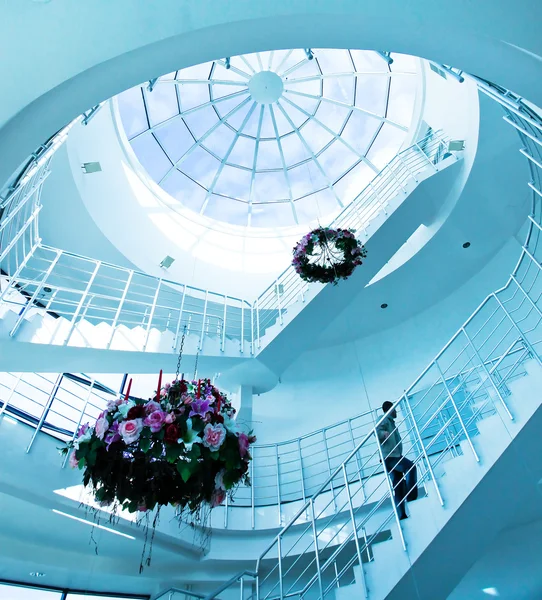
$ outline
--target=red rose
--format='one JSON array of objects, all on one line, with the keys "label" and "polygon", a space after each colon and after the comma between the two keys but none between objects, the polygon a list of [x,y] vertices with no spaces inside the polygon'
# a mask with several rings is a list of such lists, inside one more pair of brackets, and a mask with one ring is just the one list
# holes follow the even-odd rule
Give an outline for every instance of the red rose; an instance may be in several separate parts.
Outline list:
[{"label": "red rose", "polygon": [[173,423],[167,426],[165,430],[164,441],[170,444],[176,444],[179,438],[179,430],[177,425]]},{"label": "red rose", "polygon": [[145,407],[142,405],[135,405],[128,411],[127,416],[127,420],[134,420],[139,418],[143,418],[146,416],[145,413]]}]

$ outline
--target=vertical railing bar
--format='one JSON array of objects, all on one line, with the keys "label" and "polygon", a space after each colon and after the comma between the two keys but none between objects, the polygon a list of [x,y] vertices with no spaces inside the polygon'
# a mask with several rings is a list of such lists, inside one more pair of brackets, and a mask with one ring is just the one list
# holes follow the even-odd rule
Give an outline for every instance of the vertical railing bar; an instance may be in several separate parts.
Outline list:
[{"label": "vertical railing bar", "polygon": [[36,299],[45,285],[48,278],[58,262],[62,254],[62,250],[57,250],[56,255],[44,275],[43,279],[40,281],[31,297],[27,302],[20,314],[15,324],[9,334],[10,337],[13,337],[19,328],[27,312],[34,304]]},{"label": "vertical railing bar", "polygon": [[277,501],[278,521],[278,525],[281,526],[282,524],[282,519],[281,496],[280,471],[280,460],[278,450],[278,444],[275,444],[276,468],[277,492]]},{"label": "vertical railing bar", "polygon": [[347,496],[350,516],[352,523],[355,546],[361,573],[365,599],[368,597],[368,591],[365,579],[365,574],[363,568],[362,556],[359,543],[357,524],[355,518],[353,505],[350,490],[346,467],[345,463],[343,461],[342,467],[345,485],[345,488]]},{"label": "vertical railing bar", "polygon": [[245,315],[244,317],[245,306],[245,302],[243,299],[241,302],[241,340],[240,351],[242,355],[244,352],[244,346],[245,342],[244,335],[244,323]]},{"label": "vertical railing bar", "polygon": [[202,326],[199,343],[199,350],[201,351],[203,348],[203,341],[205,329],[205,320],[207,316],[208,300],[208,292],[206,289],[205,294],[204,310],[202,318]]},{"label": "vertical railing bar", "polygon": [[[359,479],[362,496],[362,500],[365,501],[366,497],[363,479],[362,471],[362,467],[359,455],[359,453],[356,453],[356,461]],[[353,451],[356,447],[355,440],[353,432],[352,423],[352,419],[348,419],[348,427],[352,444]]]},{"label": "vertical railing bar", "polygon": [[[71,441],[73,442],[76,437],[80,427],[88,404],[92,395],[93,390],[95,383],[95,379],[91,378],[89,387],[83,408],[80,412],[79,418],[74,430]],[[62,463],[61,468],[65,468],[65,466],[68,460],[69,456],[70,455],[66,454]]]},{"label": "vertical railing bar", "polygon": [[183,284],[183,290],[180,309],[179,310],[179,316],[176,328],[175,336],[173,344],[173,350],[176,351],[177,347],[178,340],[184,306],[186,294],[186,284]]},{"label": "vertical railing bar", "polygon": [[283,581],[282,556],[282,548],[281,537],[280,532],[277,537],[278,566],[279,586],[280,599],[283,600],[284,596]]},{"label": "vertical railing bar", "polygon": [[111,327],[111,335],[105,349],[109,350],[113,340],[115,333],[115,329],[125,300],[134,274],[134,270],[130,270],[128,276],[126,284],[113,320]]},{"label": "vertical railing bar", "polygon": [[[327,441],[326,429],[324,428],[322,431],[324,446],[325,455],[328,469],[329,476],[332,476],[331,464],[329,455],[329,451]],[[337,503],[334,486],[333,479],[331,479],[330,484],[330,490],[333,498],[333,502],[335,513],[337,510]]]},{"label": "vertical railing bar", "polygon": [[95,268],[92,273],[90,278],[78,304],[75,311],[70,323],[70,327],[64,343],[67,346],[69,343],[70,338],[75,328],[77,319],[81,311],[83,305],[96,277],[101,265],[101,261],[97,261]]},{"label": "vertical railing bar", "polygon": [[319,552],[318,541],[316,526],[314,504],[314,499],[310,497],[309,502],[312,528],[315,554],[315,558],[319,588],[320,595],[319,598],[323,599],[324,597],[322,577]]},{"label": "vertical railing bar", "polygon": [[475,449],[464,422],[456,403],[447,381],[437,361],[433,361],[433,363],[438,370],[449,400],[452,405],[457,416],[461,427],[466,437],[467,442],[477,462],[480,462],[480,459]]},{"label": "vertical railing bar", "polygon": [[227,313],[227,300],[228,298],[225,294],[224,299],[224,304],[223,317],[222,330],[221,351],[224,352],[225,350],[226,331]]},{"label": "vertical railing bar", "polygon": [[467,333],[463,326],[461,329],[477,358],[489,381],[492,385],[505,411],[512,422],[514,418],[509,409],[497,385],[493,379],[487,365],[482,358],[470,337]]},{"label": "vertical railing bar", "polygon": [[152,322],[155,312],[159,294],[162,284],[162,278],[159,278],[157,286],[156,291],[153,298],[153,302],[151,308],[148,322],[146,328],[145,341],[143,346],[142,351],[145,352],[148,344]]},{"label": "vertical railing bar", "polygon": [[251,476],[250,474],[251,484],[250,488],[251,490],[251,528],[254,529],[255,527],[255,491],[254,468],[254,458],[250,463],[250,468]]},{"label": "vertical railing bar", "polygon": [[49,411],[52,404],[55,398],[63,378],[64,374],[59,374],[58,376],[44,408],[42,414],[34,432],[25,452],[28,454],[33,446],[34,442],[44,423]]},{"label": "vertical railing bar", "polygon": [[412,425],[418,440],[428,468],[440,504],[444,507],[444,503],[431,463],[417,424],[414,414],[407,397],[406,394],[403,397],[407,408],[412,420]]},{"label": "vertical railing bar", "polygon": [[301,442],[299,437],[297,440],[297,444],[299,460],[300,479],[303,502],[304,504],[306,501],[306,496],[304,479],[303,466],[303,462],[301,448]]}]

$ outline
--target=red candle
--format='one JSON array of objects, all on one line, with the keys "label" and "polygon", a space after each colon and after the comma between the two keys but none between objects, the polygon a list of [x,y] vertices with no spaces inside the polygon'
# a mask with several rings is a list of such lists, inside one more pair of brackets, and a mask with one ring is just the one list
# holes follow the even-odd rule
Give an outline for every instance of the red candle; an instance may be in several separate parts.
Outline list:
[{"label": "red candle", "polygon": [[200,397],[200,391],[201,383],[201,379],[198,380],[197,395],[198,400]]},{"label": "red candle", "polygon": [[159,375],[157,392],[156,399],[157,402],[161,401],[160,400],[160,396],[162,385],[162,370],[161,368]]},{"label": "red candle", "polygon": [[127,401],[129,398],[129,396],[131,388],[132,382],[132,378],[130,378],[127,390],[125,396],[124,400]]}]

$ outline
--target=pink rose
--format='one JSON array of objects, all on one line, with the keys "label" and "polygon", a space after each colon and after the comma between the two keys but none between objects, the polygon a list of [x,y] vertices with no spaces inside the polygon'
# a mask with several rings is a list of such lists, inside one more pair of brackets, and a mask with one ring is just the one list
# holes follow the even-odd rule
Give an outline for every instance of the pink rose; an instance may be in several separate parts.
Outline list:
[{"label": "pink rose", "polygon": [[219,423],[215,425],[207,424],[204,429],[203,434],[203,444],[207,447],[212,451],[216,451],[220,448],[224,441],[226,436],[226,428],[221,424]]},{"label": "pink rose", "polygon": [[160,431],[168,415],[164,412],[160,410],[155,410],[152,412],[144,419],[144,425],[150,427],[152,433],[156,433]]},{"label": "pink rose", "polygon": [[156,411],[161,411],[161,406],[158,402],[150,400],[145,406],[145,413],[148,415]]},{"label": "pink rose", "polygon": [[123,398],[117,398],[115,399],[109,400],[107,404],[107,410],[110,412],[115,412],[119,405],[123,402]]},{"label": "pink rose", "polygon": [[221,490],[215,490],[215,491],[212,496],[211,501],[211,508],[215,508],[223,503],[225,499],[226,495],[225,491]]},{"label": "pink rose", "polygon": [[240,433],[239,436],[239,449],[241,458],[243,458],[247,455],[249,448],[250,443],[249,440],[248,436],[244,433]]},{"label": "pink rose", "polygon": [[167,424],[171,424],[175,422],[175,416],[173,413],[169,413],[165,418],[165,421]]},{"label": "pink rose", "polygon": [[103,440],[105,434],[109,428],[109,424],[107,420],[107,419],[102,416],[97,420],[95,427],[95,435],[101,440]]},{"label": "pink rose", "polygon": [[169,391],[171,387],[171,383],[167,383],[165,384],[163,389],[167,392]]},{"label": "pink rose", "polygon": [[69,464],[71,468],[78,468],[78,461],[76,455],[76,450],[72,451],[69,457]]},{"label": "pink rose", "polygon": [[141,505],[137,507],[137,511],[140,512],[147,512],[148,509],[147,508],[145,505]]},{"label": "pink rose", "polygon": [[135,419],[122,422],[119,426],[119,433],[126,444],[132,443],[138,440],[143,426],[143,422],[142,419]]}]

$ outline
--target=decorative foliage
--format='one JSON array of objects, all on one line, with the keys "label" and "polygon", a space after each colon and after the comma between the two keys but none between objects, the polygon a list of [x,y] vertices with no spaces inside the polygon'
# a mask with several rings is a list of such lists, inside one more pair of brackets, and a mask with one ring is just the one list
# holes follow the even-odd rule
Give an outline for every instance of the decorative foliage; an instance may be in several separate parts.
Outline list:
[{"label": "decorative foliage", "polygon": [[204,505],[215,507],[223,502],[226,495],[242,482],[249,484],[248,469],[251,458],[250,447],[255,441],[255,436],[238,431],[234,418],[235,410],[227,398],[207,378],[196,381],[177,380],[161,388],[161,374],[155,400],[129,399],[129,391],[124,398],[111,401],[92,427],[87,424],[81,427],[75,439],[63,451],[70,452],[69,461],[72,467],[84,470],[84,484],[92,487],[96,500],[104,506],[115,504],[130,512],[152,510],[168,504],[195,513]]},{"label": "decorative foliage", "polygon": [[356,267],[362,264],[362,259],[367,256],[366,248],[355,237],[354,230],[338,229],[319,227],[303,237],[293,249],[293,266],[302,279],[309,282],[316,282],[337,284],[340,279],[346,279],[351,276]]}]

